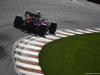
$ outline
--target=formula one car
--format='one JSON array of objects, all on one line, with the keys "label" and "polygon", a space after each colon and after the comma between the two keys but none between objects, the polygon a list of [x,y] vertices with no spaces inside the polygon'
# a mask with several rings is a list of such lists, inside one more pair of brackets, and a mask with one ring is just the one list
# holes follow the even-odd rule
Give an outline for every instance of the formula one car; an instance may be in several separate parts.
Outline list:
[{"label": "formula one car", "polygon": [[55,34],[57,27],[57,23],[52,22],[48,22],[46,19],[40,18],[42,17],[38,14],[35,14],[27,11],[27,13],[26,11],[24,17],[20,16],[16,16],[14,22],[14,27],[20,29],[25,32],[31,33],[36,35],[44,37],[47,33],[50,34],[55,35]]}]

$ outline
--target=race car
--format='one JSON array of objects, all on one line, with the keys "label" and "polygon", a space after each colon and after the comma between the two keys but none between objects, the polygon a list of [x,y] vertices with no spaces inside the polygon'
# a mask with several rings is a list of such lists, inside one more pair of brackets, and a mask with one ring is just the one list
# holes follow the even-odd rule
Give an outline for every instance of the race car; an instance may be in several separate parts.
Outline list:
[{"label": "race car", "polygon": [[48,20],[47,19],[43,19],[39,14],[36,14],[26,11],[24,17],[20,16],[16,16],[14,22],[14,27],[20,29],[25,32],[35,34],[35,35],[45,37],[45,35],[50,34],[55,35],[55,34],[57,27],[57,23],[53,22],[48,22]]}]

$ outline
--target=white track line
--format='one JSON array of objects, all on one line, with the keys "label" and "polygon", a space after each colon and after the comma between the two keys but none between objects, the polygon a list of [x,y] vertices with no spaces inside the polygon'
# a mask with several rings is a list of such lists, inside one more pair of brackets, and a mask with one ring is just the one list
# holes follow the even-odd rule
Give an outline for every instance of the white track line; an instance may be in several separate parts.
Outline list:
[{"label": "white track line", "polygon": [[58,39],[60,38],[52,35],[47,35],[46,38],[53,39]]},{"label": "white track line", "polygon": [[30,39],[34,39],[34,40],[40,37],[36,37],[32,36],[31,38],[30,36]]},{"label": "white track line", "polygon": [[23,47],[27,46],[25,44],[21,43],[20,43],[18,45]]},{"label": "white track line", "polygon": [[35,52],[26,50],[22,50],[18,48],[14,50],[18,51],[16,52],[20,52],[25,54],[36,55],[38,56],[39,52]]},{"label": "white track line", "polygon": [[74,34],[73,34],[61,31],[57,31],[57,32],[68,35],[76,35]]},{"label": "white track line", "polygon": [[46,43],[42,43],[37,41],[31,41],[30,44],[40,45],[44,46],[45,44]]},{"label": "white track line", "polygon": [[100,28],[95,28],[95,29],[100,31]]},{"label": "white track line", "polygon": [[28,39],[24,39],[23,42],[30,42],[32,40]]},{"label": "white track line", "polygon": [[24,48],[28,48],[37,50],[41,50],[41,47],[33,46],[32,46],[28,44],[26,45],[22,43],[20,43],[17,45],[24,47]]},{"label": "white track line", "polygon": [[39,62],[39,60],[35,58],[34,58],[23,56],[16,54],[15,53],[15,58],[18,58],[24,60],[35,62]]},{"label": "white track line", "polygon": [[90,29],[84,29],[91,32],[100,32],[95,30]]},{"label": "white track line", "polygon": [[70,30],[66,30],[64,31],[70,32],[74,34],[74,33],[77,34],[85,34],[77,31]]},{"label": "white track line", "polygon": [[33,69],[40,70],[41,70],[40,66],[32,65],[24,63],[23,63],[16,61],[16,63],[19,67],[20,66]]},{"label": "white track line", "polygon": [[57,32],[56,36],[63,37],[67,37],[67,34],[66,36],[62,34],[58,34]]},{"label": "white track line", "polygon": [[19,69],[20,72],[27,75],[43,75],[45,74],[36,73],[23,70]]},{"label": "white track line", "polygon": [[28,44],[24,47],[27,48],[38,50],[41,50],[41,47],[33,46]]},{"label": "white track line", "polygon": [[77,31],[85,33],[93,33],[91,32],[79,29],[74,29]]},{"label": "white track line", "polygon": [[53,41],[45,38],[39,38],[37,39],[35,40],[37,41],[41,41],[46,42],[50,42]]}]

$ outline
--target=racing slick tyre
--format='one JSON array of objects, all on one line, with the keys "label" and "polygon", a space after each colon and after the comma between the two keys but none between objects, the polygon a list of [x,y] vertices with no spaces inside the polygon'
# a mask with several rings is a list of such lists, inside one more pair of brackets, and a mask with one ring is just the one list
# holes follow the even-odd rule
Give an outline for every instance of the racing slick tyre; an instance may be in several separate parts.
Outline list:
[{"label": "racing slick tyre", "polygon": [[22,29],[23,20],[21,16],[16,16],[14,22],[14,27],[20,29]]},{"label": "racing slick tyre", "polygon": [[31,33],[37,34],[38,32],[38,27],[36,25],[32,24],[30,24],[30,26],[29,24],[27,28],[29,29],[27,31]]},{"label": "racing slick tyre", "polygon": [[57,27],[57,23],[51,23],[49,27],[49,34],[51,34],[55,35],[55,34]]},{"label": "racing slick tyre", "polygon": [[38,35],[42,37],[45,37],[46,30],[47,26],[43,25],[42,24],[39,28],[39,30]]}]

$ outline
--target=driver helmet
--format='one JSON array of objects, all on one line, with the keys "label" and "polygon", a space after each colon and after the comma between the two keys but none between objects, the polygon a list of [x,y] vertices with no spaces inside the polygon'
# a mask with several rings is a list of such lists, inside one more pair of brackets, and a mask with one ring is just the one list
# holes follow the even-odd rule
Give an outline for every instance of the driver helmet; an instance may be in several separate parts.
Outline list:
[{"label": "driver helmet", "polygon": [[40,16],[42,12],[38,10],[37,9],[37,14],[40,14]]}]

